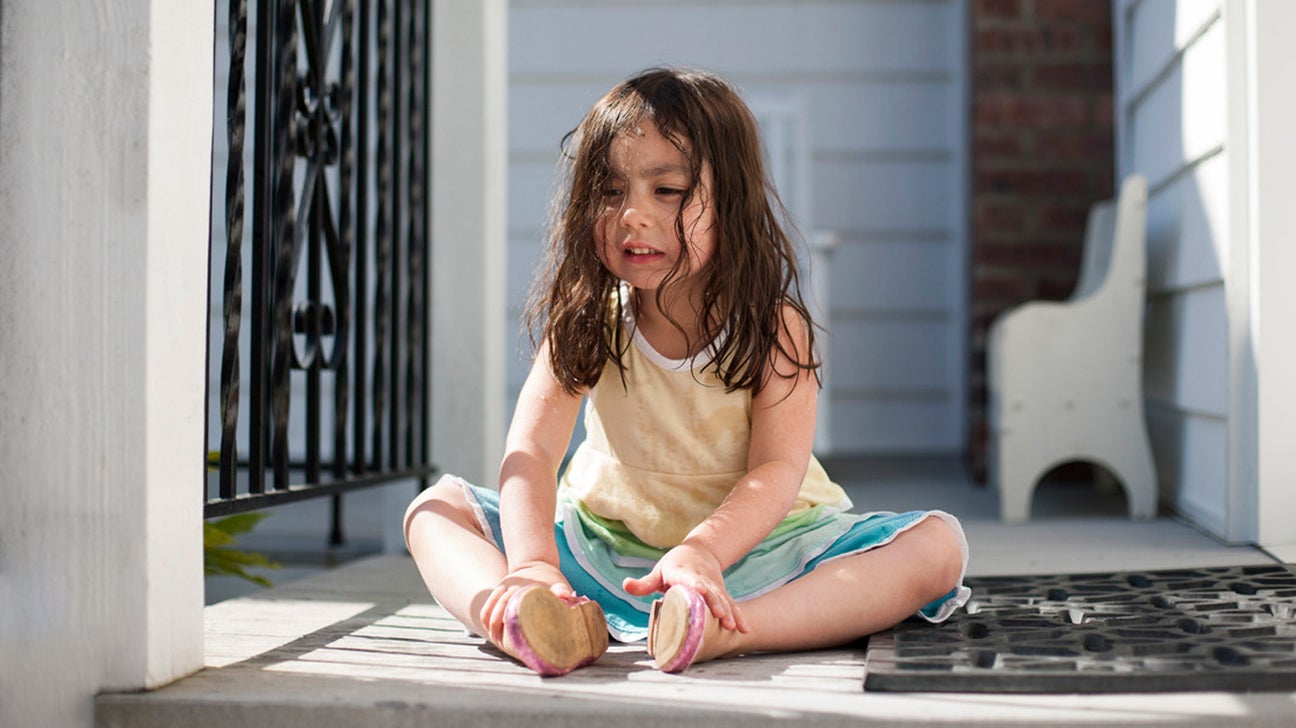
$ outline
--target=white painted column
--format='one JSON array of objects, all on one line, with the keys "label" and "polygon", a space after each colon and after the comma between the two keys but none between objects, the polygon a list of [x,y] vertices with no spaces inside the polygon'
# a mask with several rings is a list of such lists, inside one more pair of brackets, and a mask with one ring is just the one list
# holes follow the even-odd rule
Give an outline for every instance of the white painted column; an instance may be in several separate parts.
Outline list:
[{"label": "white painted column", "polygon": [[432,184],[432,371],[432,459],[443,469],[482,485],[495,487],[504,438],[507,176],[507,0],[446,0],[433,3]]},{"label": "white painted column", "polygon": [[1257,433],[1256,365],[1252,314],[1252,244],[1249,214],[1251,191],[1250,106],[1248,100],[1250,80],[1250,31],[1247,19],[1248,0],[1226,0],[1222,7],[1225,26],[1228,101],[1226,150],[1229,167],[1228,204],[1229,239],[1225,286],[1228,321],[1228,415],[1227,510],[1226,538],[1233,543],[1252,543],[1256,541],[1258,482],[1256,471]]},{"label": "white painted column", "polygon": [[1296,31],[1296,3],[1252,2],[1247,7],[1250,71],[1248,94],[1250,115],[1248,160],[1250,173],[1249,238],[1250,245],[1252,348],[1255,363],[1256,471],[1258,486],[1256,502],[1256,541],[1264,546],[1296,545],[1296,460],[1291,455],[1296,436],[1296,321],[1296,287],[1292,283],[1296,270],[1296,217],[1292,211],[1291,196],[1296,187],[1296,142],[1291,133],[1296,127],[1296,98],[1290,93],[1293,53],[1290,39]]},{"label": "white painted column", "polygon": [[208,0],[6,3],[0,19],[0,222],[0,325],[0,480],[5,492],[0,524],[0,725],[92,725],[93,697],[98,691],[157,687],[201,667],[203,590],[201,542],[208,205],[212,102],[212,9]]},{"label": "white painted column", "polygon": [[1289,455],[1296,433],[1291,414],[1296,408],[1296,329],[1290,315],[1296,308],[1296,289],[1290,285],[1296,270],[1296,217],[1291,213],[1290,191],[1296,188],[1296,141],[1289,132],[1296,124],[1296,104],[1286,90],[1291,62],[1290,33],[1296,30],[1296,5],[1248,0],[1227,0],[1223,6],[1228,29],[1230,193],[1228,301],[1229,311],[1229,540],[1273,547],[1296,547],[1296,487],[1296,463]]}]

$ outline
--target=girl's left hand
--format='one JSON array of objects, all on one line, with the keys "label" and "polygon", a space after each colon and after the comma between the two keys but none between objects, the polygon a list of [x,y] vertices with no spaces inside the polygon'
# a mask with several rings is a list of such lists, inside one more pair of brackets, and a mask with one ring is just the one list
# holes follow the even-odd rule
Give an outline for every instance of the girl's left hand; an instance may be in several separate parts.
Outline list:
[{"label": "girl's left hand", "polygon": [[693,588],[703,597],[712,613],[724,629],[748,632],[749,628],[736,602],[725,589],[721,565],[714,555],[701,546],[685,543],[671,549],[659,560],[650,573],[640,579],[624,579],[623,588],[630,594],[636,596],[646,596],[655,592],[663,592],[677,584],[687,585]]}]

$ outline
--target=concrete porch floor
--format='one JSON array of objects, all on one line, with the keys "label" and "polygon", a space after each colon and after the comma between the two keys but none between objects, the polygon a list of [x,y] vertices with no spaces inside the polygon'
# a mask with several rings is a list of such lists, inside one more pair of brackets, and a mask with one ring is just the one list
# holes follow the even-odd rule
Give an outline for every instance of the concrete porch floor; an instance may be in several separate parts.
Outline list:
[{"label": "concrete porch floor", "polygon": [[[864,651],[858,648],[743,658],[700,665],[679,676],[655,671],[641,646],[614,645],[600,663],[563,678],[541,679],[469,635],[428,597],[408,556],[388,555],[371,558],[206,608],[206,670],[151,693],[104,695],[96,700],[97,726],[311,726],[561,726],[602,721],[624,725],[763,726],[795,722],[808,725],[1179,725],[1296,726],[1296,694],[1214,692],[1102,695],[863,693]],[[1011,527],[998,523],[995,493],[970,484],[959,464],[939,461],[881,462],[829,463],[830,472],[849,489],[858,510],[945,509],[963,519],[972,548],[971,575],[1067,573],[1261,564],[1296,561],[1293,554],[1224,545],[1173,516],[1133,523],[1123,516],[1123,497],[1084,485],[1052,484],[1038,490],[1032,522]]]}]

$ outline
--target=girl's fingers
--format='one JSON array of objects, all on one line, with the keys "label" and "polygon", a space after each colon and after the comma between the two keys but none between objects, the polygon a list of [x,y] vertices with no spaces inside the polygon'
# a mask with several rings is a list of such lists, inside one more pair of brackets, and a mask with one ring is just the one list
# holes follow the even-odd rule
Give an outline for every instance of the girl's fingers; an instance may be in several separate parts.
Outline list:
[{"label": "girl's fingers", "polygon": [[496,588],[488,598],[481,611],[481,619],[484,627],[487,631],[487,637],[496,645],[502,644],[504,621],[504,613],[508,603],[508,599],[512,594],[514,590],[510,588]]},{"label": "girl's fingers", "polygon": [[503,626],[502,614],[498,619],[496,613],[496,608],[500,601],[497,597],[483,613],[483,624],[488,633],[488,637],[493,644],[500,645],[502,640]]},{"label": "girl's fingers", "polygon": [[636,596],[644,596],[655,592],[662,591],[664,587],[659,569],[653,569],[649,574],[639,579],[632,579],[628,578],[623,581],[623,588],[630,594]]},{"label": "girl's fingers", "polygon": [[714,589],[703,583],[699,583],[694,588],[703,598],[709,610],[720,622],[722,627],[731,630],[737,629],[736,612],[736,607],[726,591],[722,589]]},{"label": "girl's fingers", "polygon": [[498,590],[493,590],[488,596],[481,608],[479,614],[479,618],[486,633],[482,635],[494,641],[494,636],[492,633],[492,617],[494,605],[498,599]]},{"label": "girl's fingers", "polygon": [[735,601],[733,608],[736,625],[736,628],[739,632],[746,633],[750,632],[750,628],[746,621],[741,609]]},{"label": "girl's fingers", "polygon": [[745,633],[749,631],[749,627],[736,600],[723,589],[708,589],[700,586],[699,592],[703,594],[709,608],[725,629],[734,630]]}]

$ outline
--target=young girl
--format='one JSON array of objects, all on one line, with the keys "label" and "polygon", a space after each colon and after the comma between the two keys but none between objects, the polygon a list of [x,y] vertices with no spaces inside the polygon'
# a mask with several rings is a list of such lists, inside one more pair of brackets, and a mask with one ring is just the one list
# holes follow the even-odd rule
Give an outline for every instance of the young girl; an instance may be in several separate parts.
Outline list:
[{"label": "young girl", "polygon": [[[657,667],[673,672],[712,658],[750,652],[803,650],[843,645],[916,614],[938,622],[965,603],[966,542],[957,520],[943,512],[849,514],[851,503],[811,454],[819,380],[813,324],[799,293],[795,252],[780,222],[778,200],[764,172],[756,121],[736,91],[710,73],[654,68],[625,81],[599,100],[565,142],[569,182],[547,249],[548,274],[533,296],[529,319],[542,336],[508,434],[497,494],[448,475],[414,499],[404,519],[407,545],[432,595],[458,620],[540,674],[560,675],[600,657],[611,635],[621,641],[645,640]],[[583,397],[588,399],[585,440],[557,479]]]}]

